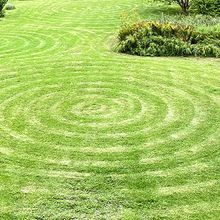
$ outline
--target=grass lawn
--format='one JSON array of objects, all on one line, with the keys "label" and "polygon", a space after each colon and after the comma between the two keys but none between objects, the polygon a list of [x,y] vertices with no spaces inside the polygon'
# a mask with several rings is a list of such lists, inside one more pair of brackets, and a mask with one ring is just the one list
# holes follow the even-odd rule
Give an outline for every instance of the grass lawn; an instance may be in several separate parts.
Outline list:
[{"label": "grass lawn", "polygon": [[121,14],[136,9],[144,17],[157,16],[163,11],[152,8],[141,0],[30,0],[26,1],[12,0],[17,10],[7,12],[6,18],[0,20],[0,219],[13,220],[81,219],[96,220],[160,220],[218,220],[220,215],[220,70],[220,59],[184,58],[165,58],[137,57],[114,53],[111,48],[113,39],[119,28]]}]

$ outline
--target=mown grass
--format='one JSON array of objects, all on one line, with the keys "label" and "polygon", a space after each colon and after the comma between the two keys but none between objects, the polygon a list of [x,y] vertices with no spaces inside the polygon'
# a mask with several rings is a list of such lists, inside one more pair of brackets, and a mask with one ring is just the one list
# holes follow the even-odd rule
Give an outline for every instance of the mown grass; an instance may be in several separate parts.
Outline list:
[{"label": "mown grass", "polygon": [[219,59],[182,58],[146,58],[123,55],[112,52],[110,44],[113,35],[118,31],[121,14],[126,11],[139,10],[142,5],[142,0],[70,0],[62,1],[48,0],[14,1],[17,10],[7,12],[6,18],[0,21],[0,166],[0,219],[147,219],[151,220],[166,219],[205,219],[217,220],[220,215],[219,201],[220,197],[219,176],[220,116],[220,66]]}]

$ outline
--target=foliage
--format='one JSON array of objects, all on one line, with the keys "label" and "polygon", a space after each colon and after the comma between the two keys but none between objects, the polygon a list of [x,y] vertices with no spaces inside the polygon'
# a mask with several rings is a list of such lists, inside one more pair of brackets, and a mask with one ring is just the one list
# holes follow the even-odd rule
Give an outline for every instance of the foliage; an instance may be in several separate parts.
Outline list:
[{"label": "foliage", "polygon": [[197,27],[209,27],[220,24],[220,17],[214,17],[210,15],[194,14],[192,14],[188,16],[179,15],[175,16],[171,16],[162,14],[160,17],[161,18],[156,18],[152,20],[163,22],[169,22],[178,24],[182,23],[181,24],[189,25]]},{"label": "foliage", "polygon": [[118,36],[119,40],[118,48],[117,48],[119,52],[126,53],[134,55],[147,56],[195,56],[216,57],[220,57],[220,33],[212,33],[208,34],[197,32],[193,26],[186,25],[180,24],[175,24],[167,22],[162,22],[144,21],[142,22],[138,22],[134,24],[125,24],[120,31]]},{"label": "foliage", "polygon": [[4,17],[4,10],[3,12],[4,7],[6,4],[8,0],[0,0],[0,17]]},{"label": "foliage", "polygon": [[215,16],[220,16],[220,0],[193,0],[192,3],[192,10],[197,13],[202,14],[210,15]]}]

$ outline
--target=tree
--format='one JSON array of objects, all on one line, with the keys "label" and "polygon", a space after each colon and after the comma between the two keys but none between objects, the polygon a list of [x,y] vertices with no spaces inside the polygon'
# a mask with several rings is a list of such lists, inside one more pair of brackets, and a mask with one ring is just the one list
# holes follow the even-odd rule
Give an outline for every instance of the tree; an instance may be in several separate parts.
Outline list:
[{"label": "tree", "polygon": [[189,14],[189,10],[191,6],[191,0],[158,0],[160,1],[168,3],[169,5],[173,3],[177,3],[181,8],[182,9],[182,13],[185,15],[188,15]]},{"label": "tree", "polygon": [[176,4],[179,4],[180,8],[181,7],[183,14],[188,15],[190,6],[191,4],[190,5],[190,0],[174,0],[178,3]]},{"label": "tree", "polygon": [[3,12],[4,7],[8,1],[9,0],[0,0],[0,17],[4,17],[4,10]]}]

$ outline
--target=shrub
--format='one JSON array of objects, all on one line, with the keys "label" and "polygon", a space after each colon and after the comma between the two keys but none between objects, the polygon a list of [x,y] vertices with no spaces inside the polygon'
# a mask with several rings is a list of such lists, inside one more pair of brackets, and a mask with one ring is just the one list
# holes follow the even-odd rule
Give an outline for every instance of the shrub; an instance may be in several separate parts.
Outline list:
[{"label": "shrub", "polygon": [[6,4],[8,0],[0,0],[0,17],[4,17],[4,9],[3,11],[5,4],[6,6]]},{"label": "shrub", "polygon": [[6,11],[7,10],[14,10],[15,8],[15,6],[13,4],[9,3],[5,6]]},{"label": "shrub", "polygon": [[187,25],[179,24],[175,24],[167,22],[155,22],[151,21],[149,22],[143,21],[131,25],[125,24],[120,31],[118,36],[119,42],[117,48],[119,52],[126,53],[134,55],[147,56],[199,56],[216,57],[220,57],[220,34],[216,33],[212,33],[208,34],[202,33],[197,32],[194,27]]},{"label": "shrub", "polygon": [[192,11],[196,12],[196,13],[215,16],[220,16],[220,0],[192,0],[191,5],[191,7]]}]

